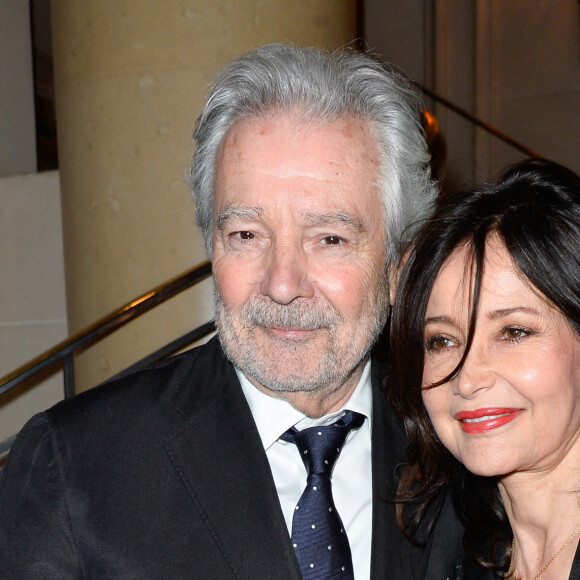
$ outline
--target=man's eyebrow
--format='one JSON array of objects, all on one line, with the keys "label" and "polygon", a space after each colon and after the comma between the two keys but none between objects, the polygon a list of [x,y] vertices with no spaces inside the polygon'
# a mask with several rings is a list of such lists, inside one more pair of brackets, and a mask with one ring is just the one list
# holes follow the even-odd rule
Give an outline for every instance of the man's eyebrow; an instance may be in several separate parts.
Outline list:
[{"label": "man's eyebrow", "polygon": [[264,213],[263,209],[259,207],[248,207],[228,206],[217,215],[216,220],[216,226],[218,231],[222,232],[227,222],[232,219],[249,220],[253,220],[261,218]]},{"label": "man's eyebrow", "polygon": [[333,212],[331,213],[322,214],[310,213],[306,214],[305,221],[310,225],[316,226],[333,225],[341,224],[349,226],[360,232],[364,231],[365,227],[362,221],[344,212]]}]

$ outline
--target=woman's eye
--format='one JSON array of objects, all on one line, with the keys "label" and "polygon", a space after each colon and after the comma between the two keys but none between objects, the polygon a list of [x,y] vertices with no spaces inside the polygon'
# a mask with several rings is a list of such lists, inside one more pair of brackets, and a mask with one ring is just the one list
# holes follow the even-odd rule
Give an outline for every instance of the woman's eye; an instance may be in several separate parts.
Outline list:
[{"label": "woman's eye", "polygon": [[432,352],[439,352],[452,347],[455,346],[455,342],[450,338],[442,335],[438,335],[427,339],[425,346],[426,350]]},{"label": "woman's eye", "polygon": [[519,327],[507,327],[503,329],[502,334],[505,339],[511,342],[517,342],[531,334],[529,330]]}]

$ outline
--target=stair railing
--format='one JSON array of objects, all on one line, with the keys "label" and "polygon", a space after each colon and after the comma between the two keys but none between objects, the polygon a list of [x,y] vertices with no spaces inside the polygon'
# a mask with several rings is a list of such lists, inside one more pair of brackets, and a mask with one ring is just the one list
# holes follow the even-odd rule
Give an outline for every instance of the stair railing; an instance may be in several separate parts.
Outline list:
[{"label": "stair railing", "polygon": [[[58,344],[0,379],[0,396],[50,368],[54,373],[62,366],[64,382],[64,399],[75,395],[74,368],[74,358],[77,354],[153,308],[211,276],[211,264],[206,261],[155,288],[97,321],[83,330]],[[209,321],[171,342],[127,368],[113,378],[124,375],[144,367],[177,352],[210,334],[215,329],[213,321]],[[15,435],[0,443],[0,456],[8,451],[15,437]]]}]

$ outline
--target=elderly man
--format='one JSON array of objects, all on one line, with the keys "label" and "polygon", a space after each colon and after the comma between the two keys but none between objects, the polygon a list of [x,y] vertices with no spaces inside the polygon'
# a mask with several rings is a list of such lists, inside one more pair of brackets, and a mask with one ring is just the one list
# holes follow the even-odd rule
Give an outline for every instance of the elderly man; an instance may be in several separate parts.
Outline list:
[{"label": "elderly man", "polygon": [[190,177],[198,218],[214,268],[217,337],[204,346],[60,404],[30,421],[14,446],[0,482],[0,577],[14,579],[249,579],[398,578],[444,577],[459,534],[447,507],[442,508],[435,534],[419,529],[414,546],[398,530],[393,503],[396,466],[404,460],[405,440],[381,391],[384,370],[369,354],[387,319],[391,279],[407,226],[427,214],[435,194],[414,91],[403,78],[364,55],[349,51],[328,55],[316,50],[270,44],[224,67],[196,126],[197,145]]}]

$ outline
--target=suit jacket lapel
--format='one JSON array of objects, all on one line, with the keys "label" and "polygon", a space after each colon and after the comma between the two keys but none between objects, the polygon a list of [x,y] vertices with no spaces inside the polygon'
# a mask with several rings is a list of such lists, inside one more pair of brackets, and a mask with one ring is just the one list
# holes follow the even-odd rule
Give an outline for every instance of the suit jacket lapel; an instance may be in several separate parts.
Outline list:
[{"label": "suit jacket lapel", "polygon": [[224,359],[216,340],[209,348],[210,353],[196,364],[188,379],[191,384],[182,387],[175,402],[185,418],[183,424],[166,443],[166,449],[195,506],[231,567],[239,578],[300,579],[300,573],[284,520],[269,465],[256,427],[232,365]]}]

